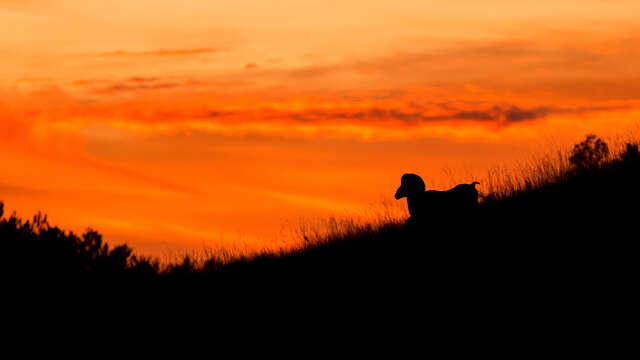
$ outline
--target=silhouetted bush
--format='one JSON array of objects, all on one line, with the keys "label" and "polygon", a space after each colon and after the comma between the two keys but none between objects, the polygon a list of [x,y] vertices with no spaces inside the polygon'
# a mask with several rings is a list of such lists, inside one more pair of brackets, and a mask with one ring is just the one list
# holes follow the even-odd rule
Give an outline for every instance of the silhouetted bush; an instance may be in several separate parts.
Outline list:
[{"label": "silhouetted bush", "polygon": [[0,245],[3,249],[6,258],[3,264],[5,271],[11,271],[18,275],[22,273],[34,273],[45,277],[50,276],[72,276],[88,275],[112,276],[116,274],[121,274],[132,268],[130,262],[132,251],[127,245],[122,245],[109,249],[109,245],[103,242],[102,235],[89,228],[80,238],[72,232],[66,232],[49,224],[46,215],[39,213],[30,220],[24,221],[14,214],[7,218],[0,217]]},{"label": "silhouetted bush", "polygon": [[640,158],[640,154],[639,147],[637,143],[627,143],[626,145],[625,143],[625,148],[620,157],[623,162],[625,162],[632,163],[630,162],[636,163]]},{"label": "silhouetted bush", "polygon": [[592,134],[589,134],[584,141],[574,145],[569,158],[569,162],[578,170],[587,170],[599,166],[606,160],[609,155],[609,148],[606,142]]}]

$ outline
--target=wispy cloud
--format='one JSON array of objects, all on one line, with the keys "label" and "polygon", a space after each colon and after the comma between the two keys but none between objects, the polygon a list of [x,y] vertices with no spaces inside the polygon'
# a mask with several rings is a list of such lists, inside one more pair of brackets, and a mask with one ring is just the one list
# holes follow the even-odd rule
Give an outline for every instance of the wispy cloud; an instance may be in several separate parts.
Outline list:
[{"label": "wispy cloud", "polygon": [[146,83],[155,81],[158,79],[155,77],[149,77],[135,76],[127,79],[128,81],[138,83]]},{"label": "wispy cloud", "polygon": [[98,84],[103,84],[108,82],[107,80],[101,79],[78,79],[80,80],[75,80],[71,82],[71,85],[76,86],[90,86]]},{"label": "wispy cloud", "polygon": [[107,95],[125,91],[150,90],[176,88],[182,88],[183,90],[192,89],[195,87],[202,88],[226,88],[224,89],[252,86],[255,83],[244,80],[225,80],[185,77],[168,77],[146,76],[139,75],[118,79],[94,78],[74,80],[69,84],[75,87],[83,88],[87,93],[94,94],[98,93]]},{"label": "wispy cloud", "polygon": [[16,81],[16,82],[21,83],[44,83],[53,81],[53,79],[52,78],[44,77],[24,77],[17,80]]},{"label": "wispy cloud", "polygon": [[354,111],[344,110],[323,110],[311,109],[295,113],[289,114],[289,118],[300,122],[321,124],[325,122],[331,122],[347,120],[368,123],[399,122],[411,125],[433,122],[460,121],[491,123],[498,125],[508,125],[512,123],[536,120],[554,114],[582,114],[592,112],[620,110],[630,109],[630,106],[589,106],[573,108],[564,108],[549,106],[544,106],[525,108],[514,105],[494,105],[484,109],[457,110],[452,112],[443,112],[434,115],[431,108],[426,108],[421,111],[408,111],[402,108],[372,108],[365,110]]},{"label": "wispy cloud", "polygon": [[460,85],[472,83],[488,89],[504,89],[523,91],[535,89],[565,96],[569,95],[596,98],[601,97],[603,93],[614,91],[611,96],[640,97],[637,82],[638,74],[636,70],[640,64],[637,48],[640,43],[639,37],[626,37],[618,39],[595,40],[591,43],[577,39],[566,41],[559,39],[538,39],[493,41],[487,40],[451,42],[447,47],[427,49],[418,45],[403,50],[391,51],[384,55],[345,59],[333,62],[314,62],[294,67],[272,69],[266,68],[259,70],[262,76],[276,78],[299,87],[338,87],[358,85],[362,88],[383,86],[399,88],[426,85]]},{"label": "wispy cloud", "polygon": [[2,182],[0,182],[0,196],[3,195],[40,195],[45,193],[44,190],[28,187]]},{"label": "wispy cloud", "polygon": [[121,50],[106,52],[95,54],[97,56],[106,57],[129,56],[172,56],[195,55],[228,51],[228,49],[220,48],[195,48],[193,49],[161,49],[146,51],[137,51]]},{"label": "wispy cloud", "polygon": [[133,85],[119,83],[121,84],[115,84],[105,87],[94,89],[93,92],[96,93],[104,94],[135,91],[146,90],[152,90],[169,89],[174,88],[180,85],[177,83],[162,83],[148,84],[144,83]]},{"label": "wispy cloud", "polygon": [[175,193],[189,195],[196,195],[200,193],[200,191],[194,188],[184,185],[176,184],[169,181],[152,176],[147,175],[139,171],[128,169],[124,167],[111,164],[101,161],[86,158],[77,160],[84,165],[108,173],[115,174],[156,188]]}]

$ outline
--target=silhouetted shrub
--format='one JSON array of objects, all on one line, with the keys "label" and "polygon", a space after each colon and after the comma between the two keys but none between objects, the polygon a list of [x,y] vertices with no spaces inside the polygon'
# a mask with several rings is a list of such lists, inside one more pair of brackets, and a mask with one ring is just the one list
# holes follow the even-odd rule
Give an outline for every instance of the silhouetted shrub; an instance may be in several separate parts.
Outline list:
[{"label": "silhouetted shrub", "polygon": [[[623,152],[622,152],[620,157],[623,162],[637,162],[640,158],[640,153],[639,148],[637,143],[627,143]],[[0,209],[0,215],[1,213],[1,207]]]},{"label": "silhouetted shrub", "polygon": [[150,257],[144,256],[132,255],[129,260],[130,272],[138,277],[150,278],[160,273],[160,264],[158,259],[154,259]]},{"label": "silhouetted shrub", "polygon": [[175,263],[168,266],[167,271],[168,273],[178,277],[187,275],[193,273],[196,269],[196,265],[192,259],[189,255],[185,255],[183,259],[182,258],[182,263]]},{"label": "silhouetted shrub", "polygon": [[606,160],[609,155],[609,147],[602,139],[598,138],[593,134],[589,134],[584,141],[574,145],[569,158],[570,163],[576,170],[584,170],[591,169],[600,165]]},{"label": "silhouetted shrub", "polygon": [[109,276],[118,273],[122,274],[138,265],[130,263],[132,249],[125,245],[118,246],[110,250],[108,245],[103,242],[102,235],[89,228],[80,238],[72,232],[66,232],[50,225],[46,215],[39,213],[30,220],[24,222],[14,214],[5,219],[0,216],[0,245],[6,258],[2,265],[10,271],[19,274],[38,274],[38,276],[58,276],[71,277],[79,275],[98,274]]}]

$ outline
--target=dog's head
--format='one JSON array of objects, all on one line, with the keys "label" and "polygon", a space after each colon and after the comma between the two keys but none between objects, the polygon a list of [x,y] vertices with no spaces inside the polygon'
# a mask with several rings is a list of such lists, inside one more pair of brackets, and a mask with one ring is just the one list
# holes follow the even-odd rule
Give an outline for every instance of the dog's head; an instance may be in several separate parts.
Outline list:
[{"label": "dog's head", "polygon": [[395,194],[395,198],[399,199],[424,192],[426,188],[424,182],[419,175],[407,173],[402,176],[401,181],[401,185],[397,190]]}]

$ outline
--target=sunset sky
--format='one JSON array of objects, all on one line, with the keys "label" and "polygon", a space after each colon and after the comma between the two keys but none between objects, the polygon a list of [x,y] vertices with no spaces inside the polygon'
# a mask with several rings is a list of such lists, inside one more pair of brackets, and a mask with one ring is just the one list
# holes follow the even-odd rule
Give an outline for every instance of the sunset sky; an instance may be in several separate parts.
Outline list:
[{"label": "sunset sky", "polygon": [[606,137],[625,136],[640,121],[640,1],[395,0],[193,0],[0,0],[0,58],[0,199],[8,210],[27,217],[42,209],[54,224],[78,231],[90,226],[102,232],[110,243],[128,242],[138,253],[161,254],[223,244],[247,244],[258,247],[300,221],[344,213],[361,213],[392,196],[403,172],[421,173],[430,188],[445,188],[457,182],[481,181],[491,168],[524,160],[536,153],[574,143],[590,132]]}]

